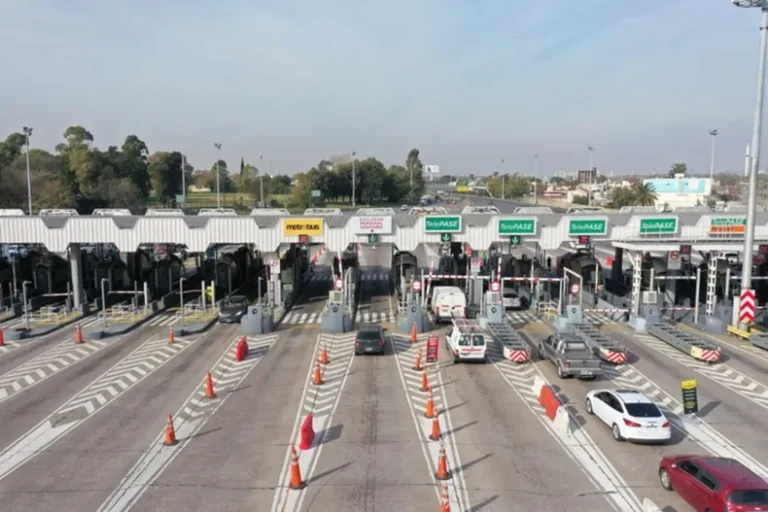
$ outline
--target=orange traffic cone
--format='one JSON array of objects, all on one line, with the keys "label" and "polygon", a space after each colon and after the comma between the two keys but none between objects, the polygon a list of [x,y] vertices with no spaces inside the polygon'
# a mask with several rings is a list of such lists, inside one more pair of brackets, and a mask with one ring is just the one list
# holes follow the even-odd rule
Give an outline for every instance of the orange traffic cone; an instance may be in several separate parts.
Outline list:
[{"label": "orange traffic cone", "polygon": [[289,487],[295,490],[304,488],[307,484],[303,481],[302,481],[298,457],[295,447],[291,447],[291,456],[290,471],[291,477]]},{"label": "orange traffic cone", "polygon": [[5,342],[4,339],[4,332],[1,328],[0,331],[0,346],[4,346]]},{"label": "orange traffic cone", "polygon": [[423,368],[421,390],[425,392],[429,391],[430,389],[428,379],[427,371],[427,367],[425,365]]},{"label": "orange traffic cone", "polygon": [[416,343],[417,341],[418,332],[417,327],[415,321],[414,323],[411,332],[410,338],[410,342],[412,343]]},{"label": "orange traffic cone", "polygon": [[171,344],[175,343],[175,334],[173,326],[171,326],[169,332],[169,336],[168,340],[169,344]]},{"label": "orange traffic cone", "polygon": [[82,327],[79,323],[76,327],[75,340],[76,343],[84,343]]},{"label": "orange traffic cone", "polygon": [[432,430],[429,439],[433,441],[437,441],[441,439],[441,434],[440,429],[439,418],[437,414],[433,415]]},{"label": "orange traffic cone", "polygon": [[419,350],[415,364],[413,368],[413,369],[417,371],[421,371],[422,369],[422,359],[421,350]]},{"label": "orange traffic cone", "polygon": [[432,390],[430,388],[426,406],[425,417],[429,419],[435,418],[435,414],[433,396]]},{"label": "orange traffic cone", "polygon": [[207,372],[206,379],[206,398],[211,399],[216,398],[217,395],[215,394],[213,386],[212,376],[211,372]]},{"label": "orange traffic cone", "polygon": [[327,344],[326,346],[324,343],[322,352],[319,361],[321,364],[326,365],[329,363],[329,356],[327,348]]},{"label": "orange traffic cone", "polygon": [[315,367],[313,377],[313,384],[316,385],[320,385],[323,383],[321,369],[320,370],[320,365],[318,362]]},{"label": "orange traffic cone", "polygon": [[173,415],[169,413],[165,430],[165,437],[164,444],[167,446],[172,446],[177,444],[178,442],[176,438],[175,430],[173,422]]},{"label": "orange traffic cone", "polygon": [[446,482],[443,482],[441,492],[441,505],[440,512],[450,512],[450,501],[448,485]]},{"label": "orange traffic cone", "polygon": [[441,445],[439,454],[437,462],[437,468],[435,476],[438,480],[446,480],[450,479],[451,475],[448,469],[448,465],[446,453],[444,446]]}]

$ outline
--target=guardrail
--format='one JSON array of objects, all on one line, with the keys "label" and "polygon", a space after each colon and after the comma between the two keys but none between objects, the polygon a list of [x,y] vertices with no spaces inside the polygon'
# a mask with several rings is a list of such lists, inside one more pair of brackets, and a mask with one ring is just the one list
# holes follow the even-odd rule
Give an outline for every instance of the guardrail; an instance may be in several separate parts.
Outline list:
[{"label": "guardrail", "polygon": [[709,363],[717,363],[721,357],[721,348],[702,339],[695,335],[679,329],[673,325],[668,323],[661,323],[659,324],[650,324],[646,327],[648,332],[659,339],[696,359]]},{"label": "guardrail", "polygon": [[559,313],[559,306],[558,302],[554,301],[543,301],[537,303],[537,315],[545,318],[554,319]]},{"label": "guardrail", "polygon": [[762,331],[753,327],[748,331],[742,330],[735,326],[729,325],[726,328],[727,333],[734,335],[750,342],[754,346],[768,351],[768,333]]},{"label": "guardrail", "polygon": [[220,307],[219,305],[204,305],[197,303],[193,303],[191,304],[185,304],[183,308],[177,311],[175,315],[177,321],[181,323],[190,322],[204,322],[212,320],[219,315]]},{"label": "guardrail", "polygon": [[30,324],[45,326],[55,326],[70,322],[82,316],[82,312],[76,310],[70,311],[66,311],[59,307],[46,306],[37,310],[37,311],[26,313],[22,318]]},{"label": "guardrail", "polygon": [[98,314],[98,319],[103,322],[106,321],[107,324],[129,324],[136,323],[144,319],[151,314],[151,311],[144,308],[136,308],[131,305],[122,304],[113,306],[104,311],[100,311]]}]

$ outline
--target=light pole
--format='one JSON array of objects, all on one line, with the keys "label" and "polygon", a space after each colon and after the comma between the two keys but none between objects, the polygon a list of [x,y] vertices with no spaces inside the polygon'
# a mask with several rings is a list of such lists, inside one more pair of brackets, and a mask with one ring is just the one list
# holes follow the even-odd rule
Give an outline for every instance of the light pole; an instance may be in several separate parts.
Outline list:
[{"label": "light pole", "polygon": [[31,174],[29,153],[30,149],[30,138],[34,128],[25,126],[23,128],[23,133],[25,137],[26,153],[26,172],[28,192],[28,215],[32,215],[32,202],[31,179]]},{"label": "light pole", "polygon": [[505,198],[505,179],[504,168],[505,160],[503,157],[501,160],[502,171],[501,182],[501,199],[504,200]]},{"label": "light pole", "polygon": [[594,167],[593,160],[593,156],[594,150],[593,146],[588,146],[587,148],[589,152],[589,166],[587,178],[588,187],[587,192],[588,202],[588,206],[591,205],[591,191],[592,175],[592,171]]},{"label": "light pole", "polygon": [[533,185],[534,197],[533,196],[534,203],[533,201],[534,206],[537,205],[537,190],[538,168],[538,154],[534,154],[534,178]]},{"label": "light pole", "polygon": [[[753,8],[761,7],[762,15],[760,30],[760,46],[758,68],[757,89],[752,140],[750,147],[751,153],[751,166],[749,180],[749,197],[745,243],[744,248],[741,291],[751,290],[754,239],[755,227],[756,205],[757,173],[759,166],[759,162],[764,96],[766,57],[766,53],[768,49],[768,0],[732,0],[732,3],[738,7]],[[746,331],[747,325],[740,325]]]},{"label": "light pole", "polygon": [[102,309],[102,324],[105,328],[107,326],[106,313],[106,298],[105,283],[110,281],[108,278],[101,278],[101,287]]},{"label": "light pole", "polygon": [[715,160],[715,155],[716,137],[718,134],[718,129],[714,129],[709,131],[709,135],[711,136],[711,149],[710,172],[710,178],[712,181],[714,176]]},{"label": "light pole", "polygon": [[263,155],[260,151],[259,156],[259,166],[260,188],[260,196],[261,208],[265,208],[266,206],[264,202],[264,187],[263,179],[264,171],[263,173],[262,163]]},{"label": "light pole", "polygon": [[355,195],[356,197],[356,151],[353,151],[352,154],[352,207],[354,208],[356,204]]},{"label": "light pole", "polygon": [[184,291],[183,284],[187,277],[180,277],[179,282],[179,291],[180,303],[181,319],[182,327],[184,324],[185,317],[184,312]]},{"label": "light pole", "polygon": [[27,287],[33,283],[25,280],[22,284],[23,305],[24,317],[24,326],[27,331],[30,329],[29,320],[30,310],[28,302],[28,298]]},{"label": "light pole", "polygon": [[182,173],[182,204],[186,204],[186,194],[187,192],[185,170],[186,164],[185,155],[182,153],[181,175]]},{"label": "light pole", "polygon": [[216,178],[217,207],[219,209],[221,209],[220,186],[220,178],[219,165],[220,157],[221,143],[214,143],[216,150],[216,162],[215,166]]}]

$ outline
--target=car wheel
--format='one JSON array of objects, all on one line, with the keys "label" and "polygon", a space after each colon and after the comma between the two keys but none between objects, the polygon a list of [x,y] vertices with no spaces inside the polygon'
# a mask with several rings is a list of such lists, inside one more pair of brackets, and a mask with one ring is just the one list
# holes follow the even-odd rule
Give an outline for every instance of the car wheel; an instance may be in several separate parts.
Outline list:
[{"label": "car wheel", "polygon": [[541,346],[539,346],[538,351],[538,355],[540,360],[542,360],[546,359],[543,349]]},{"label": "car wheel", "polygon": [[564,370],[560,364],[558,364],[557,367],[557,374],[559,378],[564,379],[566,378],[566,374]]},{"label": "car wheel", "polygon": [[617,441],[623,441],[623,439],[621,435],[621,432],[618,425],[614,423],[612,426],[612,434],[613,438]]},{"label": "car wheel", "polygon": [[671,478],[668,471],[665,469],[659,469],[659,477],[661,486],[666,490],[670,491],[674,490],[671,482]]},{"label": "car wheel", "polygon": [[585,408],[588,414],[592,415],[594,414],[591,401],[589,398],[586,399]]}]

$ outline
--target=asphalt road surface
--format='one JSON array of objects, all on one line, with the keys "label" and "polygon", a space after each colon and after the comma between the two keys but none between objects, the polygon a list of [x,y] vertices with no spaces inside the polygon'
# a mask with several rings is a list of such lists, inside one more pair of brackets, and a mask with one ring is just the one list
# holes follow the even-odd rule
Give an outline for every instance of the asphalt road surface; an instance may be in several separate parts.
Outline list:
[{"label": "asphalt road surface", "polygon": [[[412,343],[407,334],[399,335],[390,322],[378,321],[391,332],[385,356],[353,356],[354,333],[322,334],[318,323],[283,323],[273,334],[248,337],[249,353],[245,361],[234,361],[234,349],[241,336],[237,325],[216,325],[205,333],[181,338],[169,345],[167,325],[146,325],[121,338],[74,344],[71,329],[0,351],[0,495],[3,511],[234,510],[278,511],[399,510],[408,512],[439,510],[441,485],[433,477],[442,446],[451,475],[447,487],[452,510],[515,511],[639,510],[646,497],[665,510],[691,511],[676,494],[661,490],[657,475],[659,458],[670,453],[710,453],[738,458],[768,477],[768,455],[764,441],[768,433],[768,354],[731,338],[715,337],[727,357],[723,364],[702,365],[650,336],[635,333],[622,323],[605,322],[602,331],[630,349],[629,363],[606,368],[605,376],[595,381],[560,380],[549,361],[513,364],[492,347],[487,364],[453,364],[443,342],[447,326],[438,326]],[[640,445],[612,440],[609,428],[584,411],[585,394],[593,388],[639,388],[663,407],[675,426],[671,444]],[[550,383],[570,413],[572,432],[565,437],[553,430],[531,390],[538,378]],[[438,361],[429,363],[426,372],[441,434],[440,442],[429,440],[433,420],[425,418],[429,394],[421,390],[422,371],[414,370],[419,352],[423,357],[428,334],[439,335]],[[379,278],[360,281],[361,312],[390,315],[389,283]],[[701,421],[693,422],[680,413],[680,380],[698,380]],[[298,447],[302,424],[311,413],[315,436],[311,444],[296,451],[304,489],[290,489],[291,447]],[[514,327],[533,345],[552,332],[551,326],[527,313],[514,314]],[[310,283],[297,307],[311,313],[321,311],[331,282]],[[382,249],[364,248],[362,276],[386,273]],[[178,445],[163,445],[167,415],[173,414]],[[311,379],[324,348],[330,361],[321,368],[322,384],[314,385]],[[205,372],[212,371],[216,398],[205,398]]]}]

